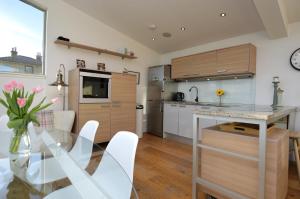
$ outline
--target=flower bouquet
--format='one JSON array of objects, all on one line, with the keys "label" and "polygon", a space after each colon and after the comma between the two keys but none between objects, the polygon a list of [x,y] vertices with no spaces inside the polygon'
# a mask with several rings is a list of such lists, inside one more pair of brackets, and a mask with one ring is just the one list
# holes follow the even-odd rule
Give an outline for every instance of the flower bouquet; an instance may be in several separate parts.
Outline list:
[{"label": "flower bouquet", "polygon": [[216,92],[216,94],[219,98],[219,106],[223,105],[222,104],[222,97],[225,93],[226,92],[222,89],[217,89]]},{"label": "flower bouquet", "polygon": [[28,152],[30,152],[30,141],[28,133],[28,125],[31,121],[34,124],[39,125],[39,122],[37,120],[36,113],[48,107],[57,101],[57,98],[53,99],[48,103],[44,103],[46,98],[46,97],[39,103],[35,106],[31,107],[35,98],[36,94],[40,93],[43,89],[40,87],[33,88],[31,92],[25,91],[23,83],[17,83],[16,81],[12,81],[4,85],[3,92],[5,99],[0,98],[0,103],[7,109],[6,113],[9,118],[9,122],[7,123],[7,127],[13,130],[13,134],[10,145],[9,149],[10,153],[18,153],[21,140],[24,136],[28,139],[24,142],[28,145]]}]

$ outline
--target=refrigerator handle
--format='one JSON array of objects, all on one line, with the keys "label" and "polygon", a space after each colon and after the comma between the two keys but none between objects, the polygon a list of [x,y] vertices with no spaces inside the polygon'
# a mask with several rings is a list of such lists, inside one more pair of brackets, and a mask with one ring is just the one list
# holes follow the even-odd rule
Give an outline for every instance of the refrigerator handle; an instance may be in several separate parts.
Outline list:
[{"label": "refrigerator handle", "polygon": [[165,81],[163,79],[162,84],[162,88],[161,92],[164,92],[165,90]]},{"label": "refrigerator handle", "polygon": [[163,107],[164,103],[162,102],[160,102],[160,112],[163,112]]}]

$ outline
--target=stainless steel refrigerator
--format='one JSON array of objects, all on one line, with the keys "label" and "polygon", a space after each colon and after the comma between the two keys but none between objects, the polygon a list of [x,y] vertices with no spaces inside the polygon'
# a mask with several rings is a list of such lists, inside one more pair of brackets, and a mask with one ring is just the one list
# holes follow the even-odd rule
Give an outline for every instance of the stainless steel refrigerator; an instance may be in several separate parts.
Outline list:
[{"label": "stainless steel refrigerator", "polygon": [[177,84],[171,80],[171,65],[161,65],[157,66],[149,67],[148,74],[147,98],[147,131],[152,134],[163,137],[163,109],[165,100],[172,100],[174,94],[177,90]]}]

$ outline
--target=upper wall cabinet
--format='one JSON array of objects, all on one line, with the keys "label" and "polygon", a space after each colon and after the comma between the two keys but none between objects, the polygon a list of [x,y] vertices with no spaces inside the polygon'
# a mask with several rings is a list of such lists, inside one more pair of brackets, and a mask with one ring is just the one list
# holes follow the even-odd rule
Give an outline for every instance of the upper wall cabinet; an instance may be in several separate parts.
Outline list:
[{"label": "upper wall cabinet", "polygon": [[188,56],[172,59],[172,79],[181,79],[203,77],[210,77],[219,76],[234,75],[251,74],[255,74],[256,66],[256,47],[251,44],[243,44],[245,45],[236,46],[223,49],[219,49],[214,51],[206,52]]},{"label": "upper wall cabinet", "polygon": [[173,79],[182,78],[187,78],[203,76],[211,75],[214,71],[217,65],[217,60],[216,51],[210,51],[212,52],[207,52],[194,55],[187,56],[178,58],[172,60],[172,77]]},{"label": "upper wall cabinet", "polygon": [[243,45],[217,50],[217,71],[215,71],[219,74],[231,74],[250,73],[255,73],[256,63],[256,48],[254,45],[250,44],[246,44],[244,45]]}]

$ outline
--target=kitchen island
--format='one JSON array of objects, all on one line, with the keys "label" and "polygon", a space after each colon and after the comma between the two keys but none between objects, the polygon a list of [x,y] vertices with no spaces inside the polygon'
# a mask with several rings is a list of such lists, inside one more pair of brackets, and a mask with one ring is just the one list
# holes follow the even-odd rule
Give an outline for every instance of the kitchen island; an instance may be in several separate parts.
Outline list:
[{"label": "kitchen island", "polygon": [[[267,130],[267,126],[285,117],[288,117],[288,130],[294,130],[295,117],[296,107],[278,107],[275,109],[270,106],[244,105],[242,106],[224,106],[226,105],[212,109],[201,109],[194,112],[193,117],[193,188],[193,199],[198,198],[197,184],[199,184],[230,198],[247,198],[240,194],[208,181],[198,176],[199,162],[199,150],[203,149],[203,148],[223,154],[227,156],[236,157],[252,161],[258,161],[259,176],[258,199],[265,199],[265,185],[266,163],[266,152]],[[259,126],[259,153],[257,158],[255,158],[237,153],[235,153],[218,148],[205,145],[201,143],[202,133],[201,120],[204,119],[208,119],[229,122],[237,122],[242,123],[255,124]]]}]

